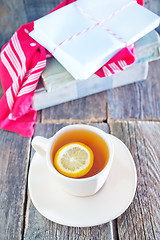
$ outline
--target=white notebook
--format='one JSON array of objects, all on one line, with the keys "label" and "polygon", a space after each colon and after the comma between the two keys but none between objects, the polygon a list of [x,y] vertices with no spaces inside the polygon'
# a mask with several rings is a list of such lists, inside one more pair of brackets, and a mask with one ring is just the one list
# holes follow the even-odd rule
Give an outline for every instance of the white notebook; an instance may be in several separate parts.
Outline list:
[{"label": "white notebook", "polygon": [[34,22],[34,29],[29,35],[51,52],[53,55],[66,69],[75,79],[87,79],[117,53],[128,44],[129,45],[133,43],[158,26],[160,17],[135,2],[137,1],[125,0],[79,0],[70,4],[39,19]]}]

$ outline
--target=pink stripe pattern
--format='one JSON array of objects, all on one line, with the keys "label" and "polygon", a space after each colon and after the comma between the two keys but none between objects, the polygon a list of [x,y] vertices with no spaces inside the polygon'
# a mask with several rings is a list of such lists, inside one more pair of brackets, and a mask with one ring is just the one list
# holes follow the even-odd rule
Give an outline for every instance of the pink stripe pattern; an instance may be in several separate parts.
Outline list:
[{"label": "pink stripe pattern", "polygon": [[104,65],[103,70],[105,77],[108,77],[112,75],[112,72],[105,66]]},{"label": "pink stripe pattern", "polygon": [[46,60],[40,61],[32,68],[27,71],[26,70],[26,58],[22,48],[16,32],[12,37],[11,40],[4,49],[1,53],[1,60],[4,65],[6,68],[12,80],[12,84],[6,92],[6,98],[9,109],[12,110],[16,97],[20,97],[21,96],[29,93],[35,90],[38,82],[37,80],[39,79],[40,75],[46,64]]},{"label": "pink stripe pattern", "polygon": [[121,68],[124,69],[127,67],[127,64],[125,60],[119,60],[118,63]]},{"label": "pink stripe pattern", "polygon": [[115,62],[111,63],[110,62],[109,66],[113,71],[115,73],[119,73],[121,70]]},{"label": "pink stripe pattern", "polygon": [[22,85],[20,90],[17,96],[21,96],[25,94],[27,94],[35,90],[37,86],[37,78],[38,80],[40,76],[42,71],[44,68],[46,64],[46,60],[38,62],[36,66],[35,67],[31,69],[26,73],[27,77],[25,77],[26,81],[24,81],[23,85]]}]

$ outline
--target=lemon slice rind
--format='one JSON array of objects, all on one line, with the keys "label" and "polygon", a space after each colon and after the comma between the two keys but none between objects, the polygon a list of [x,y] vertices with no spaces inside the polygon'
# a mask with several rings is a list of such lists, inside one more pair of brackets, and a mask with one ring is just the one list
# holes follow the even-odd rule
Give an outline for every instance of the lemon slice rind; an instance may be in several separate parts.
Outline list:
[{"label": "lemon slice rind", "polygon": [[58,150],[55,156],[54,160],[54,164],[57,170],[62,174],[68,177],[78,178],[83,176],[87,173],[88,173],[91,168],[93,164],[93,158],[94,158],[92,150],[86,145],[82,143],[76,142],[72,143],[70,143],[65,145]]}]

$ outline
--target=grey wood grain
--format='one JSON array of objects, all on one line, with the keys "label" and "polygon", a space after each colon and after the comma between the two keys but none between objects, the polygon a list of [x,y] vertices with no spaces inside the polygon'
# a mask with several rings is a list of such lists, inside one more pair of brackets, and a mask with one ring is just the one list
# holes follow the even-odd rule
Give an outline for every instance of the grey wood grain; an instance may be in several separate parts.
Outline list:
[{"label": "grey wood grain", "polygon": [[7,42],[9,41],[14,32],[18,30],[19,27],[23,24],[27,22],[27,20],[24,6],[23,1],[15,0],[10,0],[4,1],[6,0],[1,0],[0,3],[0,48]]},{"label": "grey wood grain", "polygon": [[106,92],[107,96],[108,108],[108,115],[109,119],[134,119],[149,120],[153,119],[158,120],[160,119],[160,96],[159,92],[160,86],[160,60],[152,62],[149,65],[149,72],[147,80],[133,84],[118,88],[113,89]]},{"label": "grey wood grain", "polygon": [[[85,239],[87,240],[92,239],[103,240],[117,239],[116,226],[116,221],[93,227],[83,228],[75,227],[71,227],[65,226],[52,222],[45,218],[37,211],[33,205],[29,195],[28,195],[26,215],[24,240],[25,239],[26,240],[39,239],[37,240],[44,239],[50,239],[63,240],[68,239],[72,240],[79,239]],[[64,124],[44,124],[38,123],[37,122],[36,127],[35,135],[41,135],[46,137],[50,137],[57,131],[64,126],[66,125]],[[107,124],[104,123],[100,124],[96,123],[98,124],[92,124],[98,127],[107,132],[109,131]],[[34,151],[33,149],[32,153],[32,157],[33,157]]]},{"label": "grey wood grain", "polygon": [[130,239],[160,239],[160,220],[159,216],[160,212],[160,193],[159,189],[160,183],[160,150],[159,146],[160,138],[160,122],[135,122],[119,121],[110,123],[111,133],[121,139],[127,146],[130,150],[136,165],[138,181],[137,182],[137,190],[135,195],[134,200],[124,214],[121,215],[118,219],[118,229],[119,239],[125,240]]},{"label": "grey wood grain", "polygon": [[0,190],[0,239],[3,240],[11,239],[16,240],[20,240],[23,234],[24,215],[25,207],[25,202],[26,184],[28,165],[30,144],[30,140],[22,137],[14,133],[11,133],[6,131],[0,130]]},{"label": "grey wood grain", "polygon": [[81,122],[101,122],[105,120],[106,120],[106,93],[104,92],[100,92],[102,93],[97,94],[73,101],[62,104],[43,110],[42,111],[42,121],[43,123],[48,122]]},{"label": "grey wood grain", "polygon": [[30,22],[39,18],[42,17],[47,14],[61,2],[60,0],[33,0],[35,1],[29,0],[23,0],[25,8],[26,15],[27,17],[27,21]]}]

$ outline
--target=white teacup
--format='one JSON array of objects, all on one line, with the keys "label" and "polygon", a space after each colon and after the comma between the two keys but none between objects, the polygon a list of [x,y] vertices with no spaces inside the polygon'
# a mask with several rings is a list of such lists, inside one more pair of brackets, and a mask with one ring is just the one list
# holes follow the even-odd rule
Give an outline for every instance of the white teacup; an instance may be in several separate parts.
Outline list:
[{"label": "white teacup", "polygon": [[[40,136],[37,136],[33,139],[32,144],[33,148],[44,158],[46,159],[46,163],[48,166],[49,171],[54,179],[63,189],[64,190],[69,193],[76,196],[89,196],[94,194],[98,191],[99,191],[105,182],[110,171],[113,159],[114,151],[114,147],[110,137],[109,138],[109,134],[107,134],[103,131],[95,127],[89,125],[81,124],[76,124],[72,125],[69,125],[59,130],[52,138],[48,139],[45,138]],[[84,132],[93,134],[91,133],[98,135],[106,145],[106,148],[108,148],[108,159],[107,163],[101,171],[93,176],[81,178],[73,178],[67,177],[58,172],[55,168],[53,162],[53,149],[56,145],[59,139],[64,137],[64,139],[67,143],[66,134],[68,134],[69,133],[68,137],[69,136],[73,135],[71,133],[78,130],[79,131],[86,131]],[[70,141],[77,141],[77,139],[70,139]],[[93,144],[97,145],[93,138]]]}]

